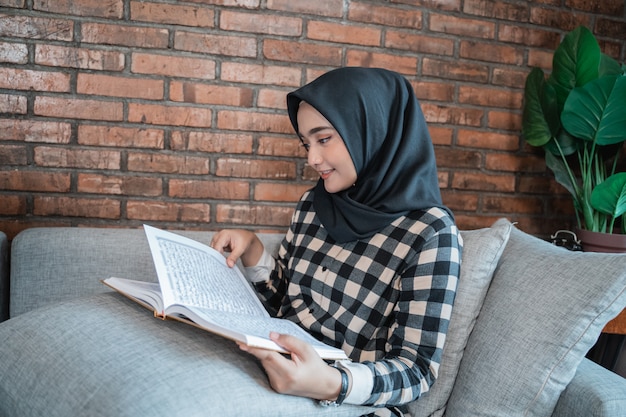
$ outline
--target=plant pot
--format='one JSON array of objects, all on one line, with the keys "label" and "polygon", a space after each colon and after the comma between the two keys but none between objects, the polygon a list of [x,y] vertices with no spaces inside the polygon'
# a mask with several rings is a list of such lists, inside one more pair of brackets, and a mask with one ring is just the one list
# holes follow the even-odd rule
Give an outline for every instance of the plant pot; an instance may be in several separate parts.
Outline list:
[{"label": "plant pot", "polygon": [[594,232],[583,229],[577,229],[576,232],[577,236],[580,240],[583,250],[587,252],[621,253],[626,252],[626,235],[622,234],[613,234]]}]

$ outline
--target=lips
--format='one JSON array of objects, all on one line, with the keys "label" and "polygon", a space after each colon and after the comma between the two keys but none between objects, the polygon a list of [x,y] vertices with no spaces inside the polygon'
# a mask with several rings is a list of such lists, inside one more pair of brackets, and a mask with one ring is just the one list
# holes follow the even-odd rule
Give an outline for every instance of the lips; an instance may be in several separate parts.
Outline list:
[{"label": "lips", "polygon": [[333,170],[327,170],[323,171],[319,171],[319,173],[320,177],[324,180],[326,179],[332,174]]}]

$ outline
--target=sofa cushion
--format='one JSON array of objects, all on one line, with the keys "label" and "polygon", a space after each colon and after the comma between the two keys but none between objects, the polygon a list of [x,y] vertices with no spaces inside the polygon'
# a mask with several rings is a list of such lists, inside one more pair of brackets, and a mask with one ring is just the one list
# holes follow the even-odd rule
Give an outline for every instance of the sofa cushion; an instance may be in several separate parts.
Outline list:
[{"label": "sofa cushion", "polygon": [[570,252],[513,228],[509,242],[500,260],[477,322],[468,342],[454,388],[446,412],[447,417],[475,415],[506,416],[550,416],[563,390],[572,379],[580,362],[596,340],[605,324],[626,306],[626,255],[620,254]]},{"label": "sofa cushion", "polygon": [[409,405],[411,415],[415,417],[430,416],[440,416],[444,413],[446,404],[450,396],[467,341],[474,326],[495,269],[508,240],[513,225],[505,219],[500,219],[489,228],[461,232],[463,240],[463,251],[461,272],[451,319],[448,331],[438,378],[432,388],[418,400]]},{"label": "sofa cushion", "polygon": [[267,378],[254,358],[238,349],[235,343],[186,324],[154,318],[151,312],[115,293],[106,293],[38,309],[3,322],[0,328],[0,415],[15,417],[45,417],[89,416],[93,417],[180,416],[318,416],[360,416],[369,408],[346,405],[335,408],[322,408],[314,400],[277,394],[269,387]]}]

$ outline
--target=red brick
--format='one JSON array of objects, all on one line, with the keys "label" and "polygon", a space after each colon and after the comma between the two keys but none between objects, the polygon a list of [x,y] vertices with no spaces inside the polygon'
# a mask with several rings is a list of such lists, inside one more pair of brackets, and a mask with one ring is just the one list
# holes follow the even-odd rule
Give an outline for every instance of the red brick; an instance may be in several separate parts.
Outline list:
[{"label": "red brick", "polygon": [[266,85],[289,86],[296,87],[300,86],[301,76],[301,70],[297,68],[278,66],[254,64],[247,64],[231,62],[223,62],[221,69],[221,80],[242,83],[249,83]]},{"label": "red brick", "polygon": [[83,145],[100,146],[105,146],[123,148],[131,147],[134,148],[146,148],[163,149],[164,145],[164,134],[163,130],[157,129],[149,129],[129,128],[114,126],[86,125],[80,125],[78,128],[78,143]]},{"label": "red brick", "polygon": [[171,202],[149,201],[129,201],[127,204],[127,216],[129,219],[157,221],[194,222],[210,222],[210,205],[202,203],[187,203]]},{"label": "red brick", "polygon": [[26,114],[27,110],[27,99],[25,96],[9,94],[0,94],[0,113]]},{"label": "red brick", "polygon": [[460,57],[468,59],[514,65],[521,65],[524,60],[524,51],[520,48],[513,47],[505,45],[496,45],[491,43],[487,43],[474,41],[462,41],[460,44],[460,49],[459,51]]},{"label": "red brick", "polygon": [[460,191],[456,190],[450,190],[444,189],[441,193],[443,202],[447,207],[454,211],[474,211],[478,209],[479,198],[476,193]]},{"label": "red brick", "polygon": [[69,143],[71,134],[71,125],[68,123],[59,122],[37,121],[17,119],[0,119],[0,140],[8,140],[30,142],[61,143]]},{"label": "red brick", "polygon": [[283,61],[294,63],[306,63],[318,65],[339,66],[341,65],[342,52],[341,47],[324,45],[313,43],[287,41],[272,39],[266,39],[263,44],[263,56],[268,59]]},{"label": "red brick", "polygon": [[565,0],[565,6],[588,12],[610,16],[623,16],[626,5],[623,0],[604,0],[600,2],[599,1],[579,0]]},{"label": "red brick", "polygon": [[119,19],[123,17],[124,0],[110,0],[106,1],[98,0],[83,0],[79,1],[67,0],[35,0],[33,6],[34,10],[70,15],[115,18]]},{"label": "red brick", "polygon": [[528,56],[528,65],[532,67],[537,67],[541,68],[545,70],[551,71],[552,65],[553,55],[554,51],[545,51],[541,50],[529,49]]},{"label": "red brick", "polygon": [[439,188],[441,189],[445,189],[449,188],[448,185],[450,178],[451,174],[446,171],[440,170],[437,172],[438,184]]},{"label": "red brick", "polygon": [[451,107],[426,103],[422,103],[422,110],[428,123],[438,123],[471,126],[480,126],[484,113],[481,109]]},{"label": "red brick", "polygon": [[25,4],[25,0],[0,0],[0,5],[1,5],[5,7],[24,8]]},{"label": "red brick", "polygon": [[28,152],[26,147],[22,146],[0,145],[0,166],[5,167],[11,165],[28,165]]},{"label": "red brick", "polygon": [[156,80],[94,74],[86,74],[80,73],[77,78],[77,93],[93,96],[96,95],[106,96],[136,98],[157,100],[164,98],[164,82],[161,80]]},{"label": "red brick", "polygon": [[282,90],[277,90],[264,88],[258,92],[257,107],[270,108],[285,110],[286,106],[286,92]]},{"label": "red brick", "polygon": [[443,147],[437,147],[435,150],[436,158],[438,167],[462,169],[467,168],[480,169],[482,162],[482,156],[480,152],[472,150],[466,150],[455,148]]},{"label": "red brick", "polygon": [[483,20],[478,20],[458,17],[450,15],[437,14],[431,13],[429,17],[429,29],[434,32],[441,32],[450,35],[459,35],[464,37],[468,37],[486,39],[495,39],[496,27],[495,23]]},{"label": "red brick", "polygon": [[409,56],[402,56],[364,51],[362,50],[348,50],[347,55],[347,66],[379,67],[389,69],[407,75],[415,75],[417,72],[417,58]]},{"label": "red brick", "polygon": [[594,28],[594,33],[599,36],[603,36],[610,37],[616,39],[626,40],[626,22],[623,17],[621,19],[617,17],[613,19],[602,18],[598,18],[595,23]]},{"label": "red brick", "polygon": [[452,56],[454,53],[455,41],[451,39],[446,39],[418,34],[412,32],[396,31],[386,30],[385,41],[384,47],[389,48],[393,48],[418,53]]},{"label": "red brick", "polygon": [[227,10],[223,10],[220,14],[220,29],[231,31],[247,32],[285,36],[300,36],[302,33],[302,19],[298,18],[268,14],[235,12]]},{"label": "red brick", "polygon": [[70,92],[70,76],[66,74],[54,72],[7,68],[0,68],[0,88],[16,90],[29,90],[53,92]]},{"label": "red brick", "polygon": [[175,31],[174,48],[180,50],[208,54],[222,55],[253,58],[257,56],[257,41],[254,37],[235,36],[219,35],[180,31]]},{"label": "red brick", "polygon": [[131,20],[179,25],[195,27],[203,27],[210,28],[214,26],[215,13],[213,9],[202,7],[178,5],[161,3],[154,3],[142,1],[131,1],[130,6],[130,12]]},{"label": "red brick", "polygon": [[82,36],[81,41],[85,43],[119,45],[131,47],[154,48],[159,48],[163,49],[167,48],[169,35],[167,29],[156,28],[141,26],[133,26],[117,24],[107,24],[84,22],[81,30]]},{"label": "red brick", "polygon": [[463,172],[459,171],[454,173],[452,184],[452,187],[456,189],[467,190],[509,192],[515,192],[515,175],[491,175],[478,172]]},{"label": "red brick", "polygon": [[487,195],[483,197],[483,209],[486,213],[493,212],[511,214],[541,214],[543,207],[541,198],[531,197],[522,197],[500,196]]},{"label": "red brick", "polygon": [[424,58],[422,66],[422,71],[423,75],[438,77],[450,80],[468,81],[480,83],[487,83],[489,75],[489,68],[485,65],[472,63],[465,61],[457,61],[459,60],[450,61],[428,58]]},{"label": "red brick", "polygon": [[507,68],[494,68],[492,74],[492,84],[515,88],[523,89],[525,85],[526,78],[528,74],[528,70],[511,70]]},{"label": "red brick", "polygon": [[130,122],[160,125],[185,126],[194,127],[211,127],[212,110],[200,107],[170,106],[133,103],[129,103],[128,118]]},{"label": "red brick", "polygon": [[455,91],[455,86],[447,82],[440,83],[419,81],[411,81],[412,86],[418,99],[430,100],[448,102],[453,102]]},{"label": "red brick", "polygon": [[39,96],[35,98],[34,111],[35,115],[64,118],[72,118],[98,120],[121,121],[123,118],[123,104],[120,102],[93,100],[74,99],[55,97]]},{"label": "red brick", "polygon": [[422,29],[423,12],[419,10],[412,10],[404,8],[388,7],[356,2],[349,2],[348,19],[369,24],[379,24],[387,27],[391,26],[412,28],[413,29]]},{"label": "red brick", "polygon": [[[26,198],[22,196],[6,195],[0,195],[0,215],[26,215]],[[0,226],[0,230],[4,230]]]},{"label": "red brick", "polygon": [[249,178],[284,179],[295,179],[295,163],[288,161],[264,160],[243,159],[229,158],[221,158],[217,160],[216,175],[222,177]]},{"label": "red brick", "polygon": [[516,114],[508,112],[493,111],[489,111],[487,115],[488,120],[487,125],[489,128],[509,130],[511,131],[520,132],[521,130],[521,114]]},{"label": "red brick", "polygon": [[35,64],[57,67],[65,67],[96,70],[122,71],[125,64],[125,58],[122,53],[113,51],[106,51],[83,48],[78,48],[55,45],[36,44],[35,47]]},{"label": "red brick", "polygon": [[458,102],[481,106],[503,108],[520,109],[522,106],[523,96],[523,92],[512,92],[508,90],[470,86],[460,86]]},{"label": "red brick", "polygon": [[581,25],[584,26],[589,27],[591,23],[591,19],[590,16],[580,13],[563,13],[563,11],[558,9],[550,9],[543,7],[531,7],[531,13],[530,22],[539,26],[544,26],[555,29],[570,31]]},{"label": "red brick", "polygon": [[204,79],[215,79],[215,61],[207,59],[185,57],[142,53],[133,53],[131,59],[131,71],[135,73],[144,74],[151,74],[175,77],[180,77]]},{"label": "red brick", "polygon": [[263,136],[259,138],[259,144],[257,152],[261,155],[295,157],[306,158],[306,153],[299,139],[295,138],[295,131],[293,137],[289,138]]},{"label": "red brick", "polygon": [[171,173],[184,174],[203,175],[209,173],[209,166],[207,158],[182,155],[177,155],[169,153],[129,153],[128,158],[128,171],[153,172]]},{"label": "red brick", "polygon": [[260,183],[255,186],[254,191],[254,200],[259,201],[291,202],[297,202],[304,193],[306,191],[312,187],[308,184],[286,184]]},{"label": "red brick", "polygon": [[194,151],[212,153],[239,153],[248,154],[252,153],[252,149],[253,139],[251,135],[243,134],[233,134],[217,132],[211,132],[191,131],[186,130],[182,131],[175,131],[171,133],[170,145],[172,150]]},{"label": "red brick", "polygon": [[513,3],[495,0],[465,0],[463,7],[463,12],[468,14],[504,20],[509,20],[517,22],[528,22],[529,8],[527,4],[517,3]]},{"label": "red brick", "polygon": [[80,149],[71,149],[56,147],[37,146],[34,150],[34,161],[37,165],[47,167],[63,167],[93,169],[102,169],[119,170],[120,166],[121,156],[119,151],[111,151]]},{"label": "red brick", "polygon": [[434,145],[451,145],[452,143],[453,129],[444,127],[430,126],[429,129],[431,139]]},{"label": "red brick", "polygon": [[19,64],[26,64],[28,61],[28,49],[26,45],[21,43],[14,43],[0,42],[0,62]]},{"label": "red brick", "polygon": [[461,11],[461,0],[391,0],[392,3],[397,3],[430,8],[431,9],[451,11]]},{"label": "red brick", "polygon": [[281,133],[293,133],[293,129],[287,116],[283,114],[263,113],[257,112],[237,111],[223,110],[218,112],[217,125],[217,129],[235,130],[264,132]]},{"label": "red brick", "polygon": [[129,176],[92,174],[88,173],[83,174],[79,173],[78,176],[77,191],[81,193],[103,194],[122,195],[155,196],[162,195],[162,190],[163,186],[160,178]]},{"label": "red brick", "polygon": [[347,25],[339,23],[335,23],[318,21],[310,21],[307,26],[307,37],[310,39],[347,44],[353,44],[367,46],[380,46],[381,42],[381,30],[376,28],[364,27],[357,25]]},{"label": "red brick", "polygon": [[560,37],[559,33],[540,29],[531,29],[527,27],[517,26],[513,25],[501,24],[498,31],[498,41],[514,43],[520,44],[528,47],[531,46],[545,48],[554,49],[560,44]]},{"label": "red brick", "polygon": [[521,156],[509,154],[503,154],[491,153],[486,155],[485,166],[486,169],[497,171],[520,172],[529,173],[545,171],[545,163],[543,158],[538,158],[534,156]]},{"label": "red brick", "polygon": [[64,197],[42,196],[35,196],[33,204],[33,214],[43,216],[57,216],[80,217],[112,219],[120,219],[120,202],[107,198],[84,198]]},{"label": "red brick", "polygon": [[66,173],[17,170],[0,171],[0,189],[4,190],[21,191],[26,191],[35,192],[35,191],[64,193],[70,191],[70,175]]},{"label": "red brick", "polygon": [[225,105],[241,107],[251,107],[253,98],[253,90],[249,88],[229,86],[172,81],[170,84],[170,98],[172,101],[201,104],[210,104]]},{"label": "red brick", "polygon": [[4,14],[0,14],[0,19],[3,23],[0,26],[0,37],[23,38],[31,40],[71,41],[73,37],[73,22],[68,19],[54,19],[24,16],[13,16]]},{"label": "red brick", "polygon": [[267,0],[267,8],[271,10],[279,10],[296,13],[297,14],[308,14],[332,17],[341,17],[343,13],[343,0],[327,0],[305,1],[281,0]]},{"label": "red brick", "polygon": [[170,179],[169,184],[168,196],[176,198],[207,199],[232,200],[247,200],[250,195],[250,187],[248,182],[238,181],[229,181],[210,179],[204,180]]},{"label": "red brick", "polygon": [[[519,134],[504,134],[493,132],[486,132],[482,130],[473,130],[459,129],[457,135],[457,145],[470,148],[480,148],[492,150],[511,151],[515,151],[519,149]],[[497,154],[499,158],[502,154]]]},{"label": "red brick", "polygon": [[289,226],[294,209],[290,207],[268,206],[255,204],[255,206],[243,205],[218,204],[216,214],[216,220],[220,223],[227,223],[241,225],[249,225],[260,226],[264,225],[271,226]]}]

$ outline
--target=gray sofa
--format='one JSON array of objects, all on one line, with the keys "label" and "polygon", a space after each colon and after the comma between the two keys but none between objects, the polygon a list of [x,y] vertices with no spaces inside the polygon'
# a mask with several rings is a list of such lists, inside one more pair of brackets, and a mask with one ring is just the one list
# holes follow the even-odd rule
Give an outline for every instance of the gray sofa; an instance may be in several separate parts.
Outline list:
[{"label": "gray sofa", "polygon": [[[346,405],[324,409],[313,400],[276,394],[270,388],[260,365],[250,356],[238,350],[233,342],[181,323],[154,318],[150,312],[105,287],[99,280],[112,276],[155,281],[155,273],[146,239],[141,229],[33,228],[20,233],[11,243],[9,278],[0,276],[0,289],[10,289],[9,319],[0,324],[0,416],[303,416],[359,416],[373,411],[368,407]],[[546,416],[563,417],[626,416],[626,380],[583,358],[607,322],[626,306],[626,255],[580,253],[570,252],[530,236],[502,219],[489,228],[462,232],[465,245],[461,278],[438,380],[429,392],[408,406],[412,416]],[[276,250],[282,236],[267,234],[261,235],[269,250]],[[207,244],[210,233],[179,232]],[[6,237],[0,234],[0,250],[7,251]],[[5,295],[0,298],[0,311],[7,310]],[[6,258],[0,257],[0,273],[6,270]]]}]

